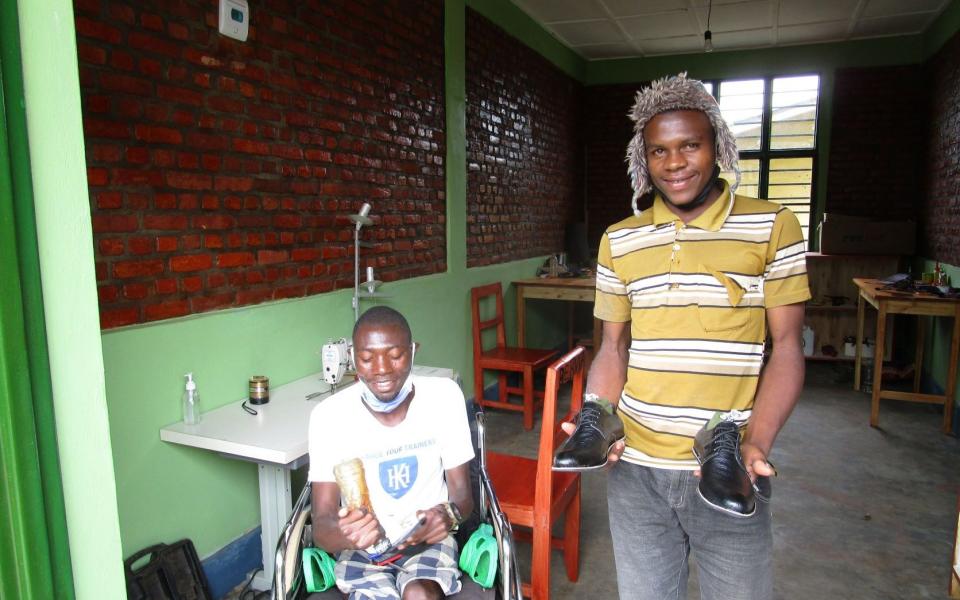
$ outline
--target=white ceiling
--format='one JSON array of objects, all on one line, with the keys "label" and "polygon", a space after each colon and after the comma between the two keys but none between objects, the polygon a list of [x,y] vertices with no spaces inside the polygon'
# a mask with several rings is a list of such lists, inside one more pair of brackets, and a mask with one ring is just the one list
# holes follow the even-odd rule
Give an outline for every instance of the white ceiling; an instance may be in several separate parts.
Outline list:
[{"label": "white ceiling", "polygon": [[[713,0],[709,23],[715,51],[733,50],[843,41],[923,33],[949,4],[951,0]],[[564,44],[588,60],[644,57],[703,52],[710,0],[511,0]]]}]

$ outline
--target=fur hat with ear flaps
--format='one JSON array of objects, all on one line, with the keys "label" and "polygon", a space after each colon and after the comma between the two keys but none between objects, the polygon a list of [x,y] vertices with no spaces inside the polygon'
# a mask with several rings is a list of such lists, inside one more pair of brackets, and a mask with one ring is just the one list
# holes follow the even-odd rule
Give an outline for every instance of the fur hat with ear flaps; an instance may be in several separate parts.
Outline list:
[{"label": "fur hat with ear flaps", "polygon": [[655,81],[637,93],[635,103],[628,115],[634,122],[634,136],[627,147],[628,174],[634,191],[631,203],[635,215],[640,215],[637,204],[639,198],[652,189],[645,153],[643,130],[649,120],[658,114],[674,110],[697,110],[706,114],[714,130],[717,161],[723,171],[734,171],[736,181],[730,185],[731,194],[739,187],[740,179],[736,141],[722,116],[719,106],[700,81],[687,78],[687,73],[683,72],[676,76],[666,77]]}]

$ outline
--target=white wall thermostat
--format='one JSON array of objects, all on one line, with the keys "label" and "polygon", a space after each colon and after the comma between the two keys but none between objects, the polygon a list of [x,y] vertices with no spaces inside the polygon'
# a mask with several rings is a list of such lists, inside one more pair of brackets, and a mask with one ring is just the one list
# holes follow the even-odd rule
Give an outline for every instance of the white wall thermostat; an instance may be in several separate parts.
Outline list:
[{"label": "white wall thermostat", "polygon": [[224,35],[242,41],[246,41],[248,36],[249,26],[249,8],[247,0],[219,0],[219,32]]}]

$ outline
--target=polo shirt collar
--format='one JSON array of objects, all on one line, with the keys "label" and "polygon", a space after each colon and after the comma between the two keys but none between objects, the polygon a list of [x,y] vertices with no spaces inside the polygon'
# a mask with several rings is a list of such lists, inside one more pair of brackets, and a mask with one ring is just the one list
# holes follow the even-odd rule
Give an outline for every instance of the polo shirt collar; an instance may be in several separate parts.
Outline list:
[{"label": "polo shirt collar", "polygon": [[[733,196],[730,192],[728,182],[721,178],[723,188],[719,197],[706,211],[687,224],[690,226],[709,231],[719,231],[730,213],[733,203]],[[680,218],[669,209],[658,191],[651,206],[654,225],[661,225],[680,220]]]}]

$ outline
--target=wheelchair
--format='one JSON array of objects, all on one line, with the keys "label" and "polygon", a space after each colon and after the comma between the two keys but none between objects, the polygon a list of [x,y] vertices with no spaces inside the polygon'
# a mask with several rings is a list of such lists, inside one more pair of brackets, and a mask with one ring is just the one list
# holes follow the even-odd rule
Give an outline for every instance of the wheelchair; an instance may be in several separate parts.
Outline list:
[{"label": "wheelchair", "polygon": [[[496,572],[489,588],[482,587],[464,572],[461,577],[462,591],[448,598],[459,600],[522,600],[521,584],[511,526],[501,509],[487,472],[485,449],[485,431],[483,410],[477,405],[468,401],[468,416],[476,456],[470,464],[471,482],[474,499],[474,511],[461,526],[456,536],[462,554],[466,551],[472,534],[481,527],[487,532],[492,532],[497,548]],[[271,600],[341,600],[345,597],[335,586],[322,592],[309,593],[303,565],[304,552],[313,557],[318,556],[314,550],[310,524],[311,504],[311,484],[307,481],[294,506],[291,516],[283,528],[276,548]],[[484,570],[494,566],[484,564]]]}]

